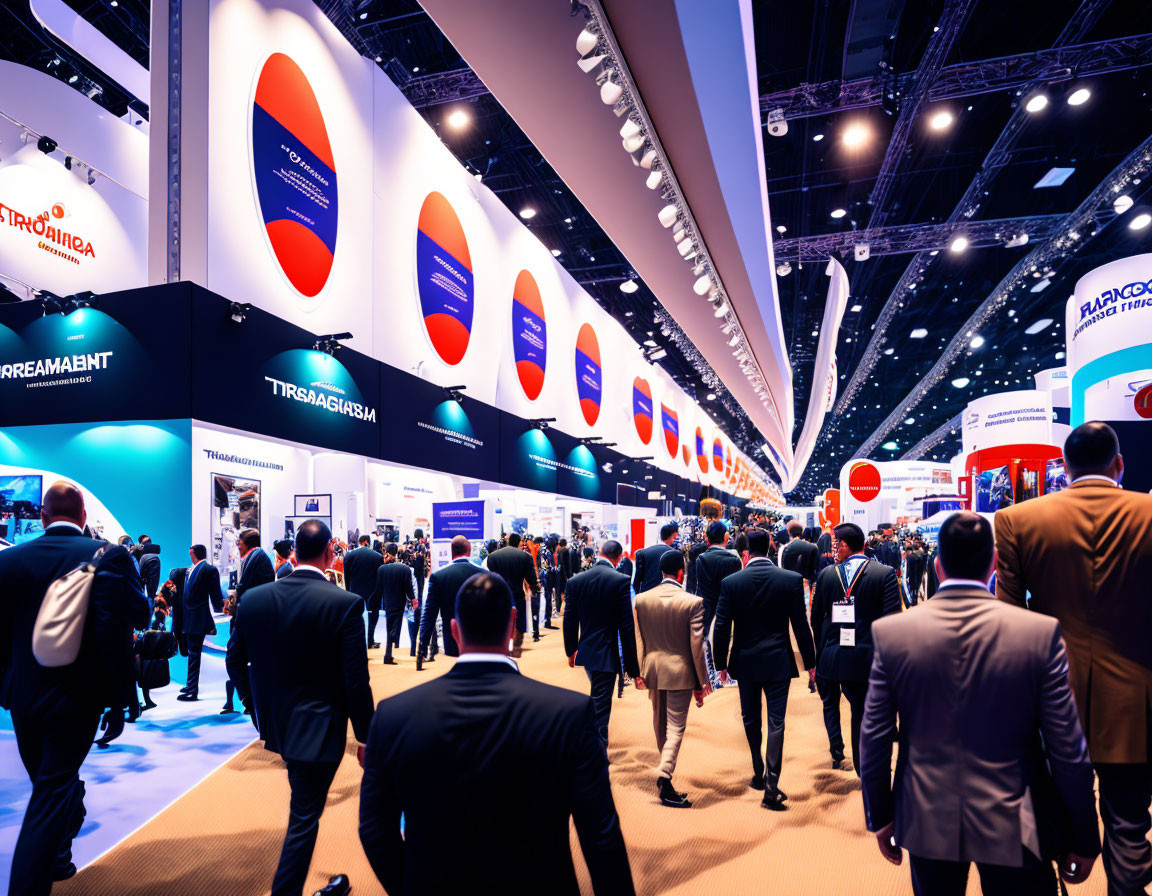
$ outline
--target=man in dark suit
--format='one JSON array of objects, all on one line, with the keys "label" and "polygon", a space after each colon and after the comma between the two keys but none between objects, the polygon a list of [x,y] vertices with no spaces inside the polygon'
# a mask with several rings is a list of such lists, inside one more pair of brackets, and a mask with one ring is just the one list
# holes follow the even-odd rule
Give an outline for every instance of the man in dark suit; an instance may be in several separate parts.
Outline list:
[{"label": "man in dark suit", "polygon": [[818,571],[819,551],[815,545],[803,538],[803,528],[797,520],[788,524],[789,541],[782,549],[780,556],[781,565],[783,569],[799,573],[810,586],[814,586]]},{"label": "man in dark suit", "polygon": [[[579,889],[571,855],[569,823],[574,822],[595,894],[634,894],[628,858],[612,796],[605,752],[597,738],[594,708],[586,697],[521,676],[507,649],[515,628],[512,592],[499,576],[476,569],[459,593],[450,626],[461,655],[448,674],[381,702],[371,725],[360,797],[360,840],[372,867],[387,893],[475,893],[534,894],[542,891],[577,896]],[[517,831],[516,870],[510,875],[506,860],[509,831]],[[463,794],[476,813],[458,811]],[[528,789],[515,786],[520,779],[534,782]]]},{"label": "man in dark suit", "polygon": [[[751,752],[753,767],[752,788],[765,791],[761,806],[776,811],[784,810],[787,797],[779,788],[789,681],[799,675],[787,629],[790,623],[806,669],[815,667],[815,650],[805,614],[803,580],[799,573],[778,569],[769,559],[770,539],[766,530],[754,529],[748,535],[750,560],[746,568],[723,579],[716,613],[715,664],[723,683],[729,682],[729,670],[737,679],[742,721]],[[763,760],[760,755],[762,741],[761,694],[767,705],[768,735]]]},{"label": "man in dark suit", "polygon": [[557,614],[561,609],[568,582],[572,576],[570,552],[566,538],[559,538],[555,555],[557,571],[556,599]]},{"label": "man in dark suit", "polygon": [[[416,591],[416,580],[411,568],[397,559],[399,550],[397,543],[390,542],[385,547],[383,562],[376,571],[375,585],[368,601],[370,620],[372,611],[379,614],[381,606],[386,616],[386,647],[383,662],[387,664],[397,664],[392,655],[393,646],[399,646],[405,610],[407,606],[417,600]],[[380,646],[374,642],[371,647]],[[413,643],[413,653],[417,649]]]},{"label": "man in dark suit", "polygon": [[706,537],[694,541],[690,546],[687,553],[686,564],[685,591],[690,594],[698,594],[697,582],[696,559],[709,548]]},{"label": "man in dark suit", "polygon": [[362,598],[368,611],[368,623],[367,640],[369,650],[380,646],[373,638],[379,618],[380,605],[371,606],[370,602],[376,585],[377,572],[385,560],[382,555],[370,547],[370,536],[360,536],[359,547],[348,552],[344,558],[345,589]]},{"label": "man in dark suit", "polygon": [[714,520],[708,526],[706,533],[708,548],[696,558],[696,594],[701,597],[704,607],[704,629],[706,658],[713,683],[719,686],[719,682],[714,675],[715,669],[712,647],[711,631],[720,596],[721,584],[726,578],[742,569],[741,558],[726,548],[729,535],[728,527],[720,520]]},{"label": "man in dark suit", "polygon": [[[317,520],[306,520],[296,531],[297,568],[291,575],[248,592],[237,610],[227,656],[227,667],[246,708],[251,710],[266,749],[279,754],[286,762],[291,794],[289,822],[271,892],[275,896],[300,896],[308,872],[320,819],[329,789],[346,748],[347,726],[350,719],[357,741],[365,743],[374,707],[369,681],[361,599],[325,580],[325,572],[334,562],[335,548],[328,526]],[[342,896],[350,890],[346,875],[337,875],[321,893]],[[358,751],[363,762],[363,746]]]},{"label": "man in dark suit", "polygon": [[617,571],[622,574],[627,576],[631,582],[634,572],[634,567],[632,559],[628,555],[627,553],[624,553],[617,567]]},{"label": "man in dark suit", "polygon": [[660,531],[660,542],[641,549],[635,552],[635,566],[634,587],[637,594],[653,589],[661,583],[660,559],[663,554],[673,549],[672,544],[678,535],[678,526],[674,521],[663,525]]},{"label": "man in dark suit", "polygon": [[[872,628],[874,655],[862,729],[860,763],[867,827],[876,834],[881,853],[894,864],[902,862],[901,846],[910,852],[913,891],[919,896],[963,896],[971,862],[976,862],[985,896],[1046,896],[1057,891],[1050,858],[1061,859],[1061,874],[1068,883],[1085,881],[1100,850],[1091,765],[1068,679],[1068,664],[1058,622],[996,602],[986,588],[996,564],[991,524],[976,513],[958,513],[945,520],[939,534],[943,581],[935,598],[915,610],[876,621]],[[1052,818],[1065,821],[1064,843],[1050,840]],[[892,743],[899,739],[899,755],[892,781]],[[1040,805],[1040,795],[1053,793],[1055,805]]]},{"label": "man in dark suit", "polygon": [[455,617],[456,596],[464,583],[481,569],[470,561],[471,544],[465,536],[457,535],[452,540],[450,549],[452,559],[450,563],[433,573],[429,578],[426,603],[420,636],[420,648],[417,659],[417,668],[420,669],[431,639],[435,636],[436,616],[440,615],[444,640],[444,654],[453,658],[460,655],[459,648],[453,634],[451,622]]},{"label": "man in dark suit", "polygon": [[998,511],[994,520],[998,553],[996,592],[1000,599],[1057,618],[1067,643],[1071,684],[1099,783],[1100,810],[1105,830],[1103,861],[1111,894],[1141,894],[1152,880],[1152,850],[1147,839],[1152,788],[1152,621],[1147,609],[1152,577],[1152,496],[1120,488],[1125,466],[1115,431],[1105,423],[1089,422],[1075,428],[1064,444],[1064,460],[1071,483],[1068,489]]},{"label": "man in dark suit", "polygon": [[126,709],[136,698],[131,631],[146,628],[152,611],[131,555],[122,546],[107,546],[91,589],[87,617],[78,659],[66,666],[42,667],[32,651],[34,624],[50,582],[90,561],[103,544],[83,535],[86,517],[82,493],[70,483],[58,482],[47,488],[42,500],[43,535],[0,553],[0,705],[10,711],[17,749],[33,787],[11,858],[10,894],[48,895],[53,881],[64,880],[77,873],[71,858],[71,845],[85,818],[84,785],[78,774],[100,725],[107,730],[100,742],[105,744],[123,732]]},{"label": "man in dark suit", "polygon": [[221,591],[219,570],[206,561],[207,553],[205,545],[197,544],[190,548],[189,555],[193,565],[188,573],[183,591],[183,605],[182,624],[188,650],[187,684],[176,698],[180,701],[197,701],[203,644],[206,636],[217,634],[212,612],[223,612],[223,596]]},{"label": "man in dark suit", "polygon": [[171,618],[171,632],[176,635],[181,655],[186,657],[188,653],[186,636],[183,631],[183,593],[187,578],[188,567],[177,567],[169,571],[168,579],[172,581],[174,586],[170,608]]},{"label": "man in dark suit", "polygon": [[[156,597],[160,582],[161,569],[160,552],[160,547],[149,540],[140,545],[139,568],[140,576],[145,588],[145,593],[148,599],[152,600]],[[142,536],[143,540],[148,536]]]},{"label": "man in dark suit", "polygon": [[290,559],[293,547],[293,543],[286,539],[274,542],[274,550],[276,554],[275,573],[275,577],[278,579],[291,574],[294,569],[294,567]]},{"label": "man in dark suit", "polygon": [[[251,589],[275,581],[275,575],[269,556],[260,548],[261,538],[259,530],[251,528],[240,531],[237,540],[237,547],[241,558],[240,569],[240,577],[234,593],[225,604],[225,611],[234,617],[236,608],[242,596]],[[226,683],[226,699],[220,714],[234,714],[233,696],[235,689],[234,682],[229,678]],[[232,636],[230,630],[229,641]]]},{"label": "man in dark suit", "polygon": [[850,705],[852,756],[859,775],[859,735],[872,660],[871,624],[874,620],[900,611],[900,588],[895,570],[864,555],[864,532],[854,523],[842,523],[834,528],[835,546],[839,563],[822,571],[818,577],[811,604],[811,621],[817,654],[816,681],[824,709],[824,719],[834,768],[839,768],[844,758],[844,747],[840,724],[840,696],[842,691]]},{"label": "man in dark suit", "polygon": [[891,528],[885,528],[875,549],[875,559],[880,562],[900,573],[902,564],[902,558],[900,548],[895,539]]},{"label": "man in dark suit", "polygon": [[[520,549],[521,536],[514,532],[508,535],[508,546],[491,553],[487,559],[488,569],[502,577],[511,589],[517,612],[517,628],[513,643],[512,657],[520,657],[523,639],[526,629],[527,618],[525,596],[525,588],[529,589],[534,602],[538,601],[539,587],[535,567],[530,554]],[[537,618],[533,626],[533,641],[539,641],[539,623]]]},{"label": "man in dark suit", "polygon": [[628,579],[615,570],[623,552],[619,541],[604,541],[599,557],[592,567],[571,579],[563,620],[564,643],[570,666],[582,665],[588,675],[598,731],[603,745],[607,747],[613,685],[620,672],[620,659],[622,650],[625,673],[634,678],[639,674],[634,619]]}]

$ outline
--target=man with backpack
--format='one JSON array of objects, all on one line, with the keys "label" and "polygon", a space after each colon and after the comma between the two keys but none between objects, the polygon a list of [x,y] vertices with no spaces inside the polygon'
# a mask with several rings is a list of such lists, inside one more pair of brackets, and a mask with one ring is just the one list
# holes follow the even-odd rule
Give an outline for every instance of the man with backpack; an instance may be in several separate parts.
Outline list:
[{"label": "man with backpack", "polygon": [[[133,559],[125,548],[95,541],[84,534],[86,515],[82,494],[76,486],[60,481],[47,488],[42,501],[43,536],[0,553],[0,706],[10,710],[19,753],[33,785],[11,864],[10,892],[37,896],[49,893],[53,882],[76,874],[70,847],[84,820],[84,788],[78,774],[99,727],[107,731],[100,743],[106,743],[122,733],[127,705],[136,699],[132,641],[133,630],[147,628],[151,609]],[[61,592],[69,592],[77,624],[69,627]],[[80,566],[92,562],[95,574],[73,573]],[[47,628],[37,617],[54,616],[55,625]],[[66,582],[56,581],[73,572]]]}]

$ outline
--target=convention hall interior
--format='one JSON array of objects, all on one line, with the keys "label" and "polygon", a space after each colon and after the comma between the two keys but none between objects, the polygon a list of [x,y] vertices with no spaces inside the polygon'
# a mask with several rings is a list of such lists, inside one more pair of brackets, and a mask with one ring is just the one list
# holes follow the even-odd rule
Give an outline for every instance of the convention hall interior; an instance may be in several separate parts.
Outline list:
[{"label": "convention hall interior", "polygon": [[0,891],[15,896],[334,896],[383,894],[1141,896],[1152,884],[1152,3],[1131,0],[0,0]]}]

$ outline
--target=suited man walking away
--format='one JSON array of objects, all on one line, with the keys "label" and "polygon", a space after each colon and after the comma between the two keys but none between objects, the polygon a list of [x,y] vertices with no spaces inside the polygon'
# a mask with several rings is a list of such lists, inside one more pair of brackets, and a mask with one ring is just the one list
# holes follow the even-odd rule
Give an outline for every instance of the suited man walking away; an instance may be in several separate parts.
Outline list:
[{"label": "suited man walking away", "polygon": [[[417,599],[415,575],[410,567],[398,560],[398,544],[391,542],[385,546],[383,562],[376,571],[375,586],[368,600],[369,612],[369,626],[372,627],[372,613],[374,607],[377,617],[382,606],[386,616],[386,646],[383,664],[397,664],[392,657],[393,646],[399,646],[405,607]],[[378,643],[373,642],[367,645],[371,648],[380,647]],[[417,648],[413,643],[413,652]]]},{"label": "suited man walking away", "polygon": [[790,539],[782,549],[780,555],[780,564],[783,569],[799,573],[810,586],[814,586],[818,571],[819,551],[816,545],[803,538],[803,526],[797,521],[791,521],[787,527]]},{"label": "suited man walking away", "polygon": [[[634,889],[626,850],[612,796],[605,753],[597,737],[595,710],[587,697],[523,677],[507,651],[515,626],[512,592],[500,576],[477,569],[457,595],[450,627],[461,657],[447,674],[381,702],[371,723],[360,796],[360,840],[373,869],[387,893],[472,893],[535,894],[542,891],[575,896],[579,891],[570,848],[569,819],[574,823],[595,894],[633,895]],[[509,831],[516,831],[516,868],[511,874],[507,863]],[[462,795],[480,814],[459,811]],[[520,778],[534,782],[529,789],[514,786]]]},{"label": "suited man walking away", "polygon": [[371,540],[369,536],[360,536],[359,546],[344,555],[345,588],[363,599],[368,614],[368,624],[367,641],[370,650],[380,646],[374,639],[375,630],[379,620],[380,606],[378,602],[373,606],[372,599],[376,584],[378,570],[384,562],[383,555],[371,548]]},{"label": "suited man walking away", "polygon": [[139,563],[140,576],[144,585],[146,597],[151,601],[156,597],[160,583],[161,567],[160,554],[161,550],[159,545],[152,543],[148,536],[141,536]]},{"label": "suited man walking away", "polygon": [[430,640],[434,637],[437,615],[441,617],[445,656],[456,657],[460,655],[458,645],[452,632],[451,620],[455,618],[456,597],[463,583],[481,570],[470,561],[472,546],[465,536],[457,535],[452,540],[450,548],[451,562],[435,572],[429,577],[425,610],[422,616],[423,622],[420,637],[420,648],[417,658],[417,669],[421,668]]},{"label": "suited man walking away", "polygon": [[[237,545],[241,558],[241,574],[234,594],[225,606],[225,611],[234,617],[237,606],[242,596],[251,589],[275,581],[275,575],[269,556],[260,547],[261,538],[258,529],[245,529],[238,534]],[[230,677],[226,683],[226,699],[220,714],[230,714],[236,711],[233,706],[234,684]],[[230,630],[229,641],[232,636]]]},{"label": "suited man walking away", "polygon": [[660,542],[635,552],[635,573],[634,578],[635,590],[637,594],[653,589],[661,582],[659,559],[667,552],[673,550],[672,543],[676,538],[678,533],[678,525],[674,522],[670,522],[663,525],[660,531]]},{"label": "suited man walking away", "polygon": [[48,586],[57,578],[90,561],[103,544],[83,535],[87,516],[81,491],[70,483],[56,482],[45,491],[42,501],[43,535],[0,553],[0,707],[9,709],[18,752],[33,787],[12,856],[9,893],[24,896],[49,894],[53,882],[68,879],[76,873],[70,850],[85,818],[84,785],[78,773],[101,724],[107,730],[100,743],[107,743],[123,731],[126,707],[136,700],[131,631],[146,628],[152,611],[131,555],[121,546],[107,546],[92,586],[80,651],[74,663],[59,667],[42,667],[32,652],[33,628]]},{"label": "suited man walking away", "polygon": [[1124,461],[1115,432],[1106,423],[1090,422],[1075,428],[1064,444],[1064,460],[1071,483],[1069,489],[999,511],[994,518],[998,551],[996,590],[999,599],[1057,618],[1067,644],[1071,684],[1099,784],[1100,811],[1105,828],[1103,862],[1112,895],[1143,894],[1152,877],[1152,849],[1148,842],[1152,794],[1152,712],[1148,696],[1152,691],[1152,619],[1146,611],[1152,574],[1152,496],[1123,490]]},{"label": "suited man walking away", "polygon": [[179,701],[197,701],[203,644],[206,636],[217,634],[212,612],[223,612],[223,596],[221,591],[219,570],[206,561],[207,553],[205,545],[197,544],[190,548],[189,555],[193,565],[188,574],[183,591],[183,605],[182,624],[188,650],[188,668],[186,685],[177,697]]},{"label": "suited man walking away", "polygon": [[603,543],[599,557],[591,567],[570,580],[563,621],[564,643],[570,666],[583,665],[590,681],[592,701],[596,711],[597,728],[603,745],[607,747],[613,685],[620,672],[621,650],[626,674],[633,677],[639,674],[636,651],[635,628],[628,578],[615,570],[622,556],[622,547],[618,541],[608,540]]},{"label": "suited man walking away", "polygon": [[[1046,896],[1057,891],[1050,858],[1060,857],[1062,877],[1071,884],[1085,881],[1100,850],[1090,761],[1068,679],[1068,663],[1058,622],[993,600],[986,585],[996,566],[991,524],[978,514],[963,512],[946,519],[939,532],[941,586],[934,599],[912,611],[876,621],[872,628],[874,655],[861,734],[860,764],[867,825],[886,859],[900,865],[903,847],[909,850],[913,889],[917,896],[963,896],[971,863],[976,862],[985,896]],[[1044,826],[1054,818],[1066,819],[1067,831],[1054,832]],[[892,742],[898,738],[899,755],[892,781]],[[1041,794],[1053,793],[1056,805],[1038,805]],[[1059,832],[1067,842],[1053,842]]]},{"label": "suited man walking away", "polygon": [[[707,549],[696,558],[696,594],[701,597],[705,612],[703,623],[706,646],[706,657],[710,674],[715,671],[711,634],[712,626],[720,596],[721,584],[726,578],[742,569],[742,562],[739,556],[726,548],[729,536],[728,528],[723,522],[716,520],[709,524],[706,531]],[[718,680],[713,676],[712,684],[719,684]]]},{"label": "suited man walking away", "polygon": [[859,776],[859,735],[872,660],[871,624],[874,620],[899,611],[901,606],[900,588],[895,570],[864,555],[864,532],[854,523],[842,523],[834,528],[835,546],[839,563],[822,571],[818,577],[811,604],[811,622],[817,655],[816,681],[822,702],[833,768],[840,768],[844,758],[844,746],[840,722],[840,693],[846,697],[850,705],[852,756]]},{"label": "suited man walking away", "polygon": [[[512,656],[518,658],[521,654],[523,637],[527,629],[527,606],[525,600],[525,586],[531,592],[533,603],[538,602],[539,586],[534,563],[530,554],[520,549],[521,536],[514,532],[508,535],[508,546],[489,554],[487,561],[489,570],[501,576],[507,583],[511,589],[517,613],[517,628],[514,638]],[[533,641],[539,641],[539,621],[535,618],[533,626]]]},{"label": "suited man walking away", "polygon": [[[280,754],[286,763],[291,794],[288,826],[271,891],[274,896],[300,896],[308,873],[320,819],[329,789],[345,751],[347,726],[350,719],[357,741],[365,743],[374,707],[369,681],[361,599],[327,581],[324,572],[334,562],[335,548],[329,528],[318,520],[306,520],[297,530],[295,546],[298,564],[293,574],[248,592],[237,610],[226,665],[246,708],[251,711],[267,750]],[[351,889],[346,875],[336,875],[320,893],[342,896]]]},{"label": "suited man walking away", "polygon": [[[774,811],[783,811],[788,796],[779,789],[789,682],[799,675],[788,631],[790,623],[806,669],[815,667],[815,650],[804,610],[803,578],[797,573],[778,568],[769,560],[770,538],[766,530],[754,529],[748,535],[750,561],[745,569],[723,580],[716,616],[715,661],[722,680],[727,681],[730,673],[736,677],[743,725],[752,756],[753,772],[750,787],[765,791],[761,806]],[[762,757],[761,695],[765,698],[769,730]]]},{"label": "suited man walking away", "polygon": [[704,697],[711,692],[704,655],[703,601],[685,590],[686,566],[683,554],[674,551],[665,553],[661,560],[662,583],[656,588],[638,595],[636,601],[636,629],[641,673],[636,679],[636,688],[649,690],[653,709],[653,719],[657,748],[661,753],[657,769],[657,787],[661,803],[671,807],[692,807],[687,795],[674,790],[672,781],[692,699],[702,706]]}]

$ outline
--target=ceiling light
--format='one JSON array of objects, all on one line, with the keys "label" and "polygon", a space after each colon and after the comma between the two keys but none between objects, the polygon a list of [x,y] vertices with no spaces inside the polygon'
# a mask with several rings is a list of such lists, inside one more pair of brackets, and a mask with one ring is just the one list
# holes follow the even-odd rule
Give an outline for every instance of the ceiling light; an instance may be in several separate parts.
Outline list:
[{"label": "ceiling light", "polygon": [[458,109],[449,114],[447,121],[448,125],[455,129],[460,129],[466,126],[470,122],[470,117],[464,110]]},{"label": "ceiling light", "polygon": [[893,354],[894,354],[894,348],[890,347],[884,350],[884,354],[889,356]]},{"label": "ceiling light", "polygon": [[935,113],[929,120],[929,124],[930,128],[936,131],[941,131],[945,130],[951,126],[954,120],[953,114],[950,111],[942,110]]},{"label": "ceiling light", "polygon": [[842,138],[843,145],[848,148],[856,148],[861,146],[868,141],[870,134],[869,129],[861,123],[853,123],[846,128],[843,133]]},{"label": "ceiling light", "polygon": [[1152,223],[1152,216],[1147,213],[1140,213],[1131,220],[1128,225],[1131,230],[1137,231],[1142,230]]},{"label": "ceiling light", "polygon": [[1065,358],[1065,351],[1060,351],[1055,354],[1055,360],[1061,360]]},{"label": "ceiling light", "polygon": [[647,170],[651,169],[653,164],[656,159],[656,150],[650,147],[649,150],[643,154],[639,161],[640,167]]},{"label": "ceiling light", "polygon": [[977,349],[981,347],[985,344],[985,338],[981,336],[977,335],[971,339],[969,344],[971,349]]},{"label": "ceiling light", "polygon": [[1043,110],[1048,104],[1048,99],[1046,95],[1042,93],[1037,93],[1027,100],[1025,107],[1026,111],[1034,114]]},{"label": "ceiling light", "polygon": [[667,352],[664,348],[660,348],[653,352],[649,356],[649,361],[656,361],[661,359],[667,356]]},{"label": "ceiling light", "polygon": [[910,334],[910,338],[917,339],[921,339],[927,337],[927,330],[923,328],[917,328],[912,330]]},{"label": "ceiling light", "polygon": [[677,250],[682,257],[688,258],[694,247],[692,241],[690,240],[684,240],[677,244]]},{"label": "ceiling light", "polygon": [[862,309],[862,305],[856,304],[851,307],[850,311],[853,313],[859,313]]},{"label": "ceiling light", "polygon": [[650,173],[646,181],[646,185],[650,190],[654,190],[658,188],[662,180],[662,171],[656,170]]},{"label": "ceiling light", "polygon": [[558,257],[562,254],[561,250],[557,249],[552,249],[551,252],[554,257]]},{"label": "ceiling light", "polygon": [[1053,320],[1048,318],[1043,318],[1038,320],[1024,330],[1027,335],[1036,335],[1049,327],[1053,322]]},{"label": "ceiling light", "polygon": [[607,57],[602,54],[598,54],[579,59],[577,63],[580,69],[585,73],[589,73],[602,61]]},{"label": "ceiling light", "polygon": [[906,425],[910,425],[914,424],[916,418],[912,417],[908,417],[905,422]]},{"label": "ceiling light", "polygon": [[1117,197],[1114,201],[1113,206],[1114,212],[1118,215],[1122,215],[1132,207],[1133,201],[1131,197],[1125,194]]},{"label": "ceiling light", "polygon": [[536,214],[536,210],[531,207],[526,207],[520,210],[519,215],[522,219],[527,220],[533,218]]},{"label": "ceiling light", "polygon": [[838,219],[843,218],[846,214],[846,210],[842,208],[836,208],[830,212],[830,216],[834,219]]},{"label": "ceiling light", "polygon": [[791,273],[792,268],[790,262],[782,262],[776,266],[776,272],[778,276],[783,277]]},{"label": "ceiling light", "polygon": [[577,50],[580,56],[584,56],[590,52],[596,47],[598,41],[597,34],[586,28],[579,33],[576,43]]},{"label": "ceiling light", "polygon": [[1030,293],[1038,293],[1046,289],[1050,285],[1050,281],[1047,277],[1041,280],[1030,289]]},{"label": "ceiling light", "polygon": [[722,318],[728,313],[728,305],[726,301],[722,301],[716,308],[713,315],[717,318]]},{"label": "ceiling light", "polygon": [[623,89],[621,85],[615,83],[610,79],[605,81],[600,90],[601,99],[604,104],[610,106],[614,106],[620,99],[623,93]]},{"label": "ceiling light", "polygon": [[621,283],[619,287],[620,291],[628,294],[635,293],[639,288],[635,281],[630,279]]},{"label": "ceiling light", "polygon": [[704,274],[697,279],[692,288],[697,295],[703,296],[710,290],[711,282],[707,274]]},{"label": "ceiling light", "polygon": [[[645,143],[644,135],[640,134],[622,140],[622,145],[625,151],[629,153],[634,153],[643,147]],[[633,164],[639,166],[639,161],[633,158]]]},{"label": "ceiling light", "polygon": [[641,134],[641,127],[639,123],[632,118],[628,118],[619,131],[621,138],[626,139]]},{"label": "ceiling light", "polygon": [[738,344],[740,340],[739,334],[732,337],[728,342],[728,346],[732,347]]},{"label": "ceiling light", "polygon": [[889,451],[893,451],[898,450],[898,444],[894,441],[888,441],[882,445],[882,448]]},{"label": "ceiling light", "polygon": [[661,209],[658,213],[658,219],[664,228],[669,228],[676,222],[677,214],[677,207],[673,204],[668,204]]},{"label": "ceiling light", "polygon": [[715,400],[716,397],[714,393],[709,392],[706,396],[706,401],[711,401]]},{"label": "ceiling light", "polygon": [[969,246],[969,241],[967,237],[961,235],[953,238],[948,248],[954,253],[963,253]]},{"label": "ceiling light", "polygon": [[1068,96],[1067,101],[1068,105],[1077,106],[1084,104],[1091,97],[1091,92],[1088,88],[1082,87],[1075,90]]},{"label": "ceiling light", "polygon": [[817,133],[812,138],[814,142],[821,142],[824,138],[824,133]]},{"label": "ceiling light", "polygon": [[1075,170],[1075,167],[1051,167],[1034,185],[1033,189],[1038,189],[1062,186]]},{"label": "ceiling light", "polygon": [[970,383],[970,379],[966,377],[960,377],[951,381],[951,385],[957,389],[961,389],[965,387]]}]

